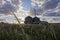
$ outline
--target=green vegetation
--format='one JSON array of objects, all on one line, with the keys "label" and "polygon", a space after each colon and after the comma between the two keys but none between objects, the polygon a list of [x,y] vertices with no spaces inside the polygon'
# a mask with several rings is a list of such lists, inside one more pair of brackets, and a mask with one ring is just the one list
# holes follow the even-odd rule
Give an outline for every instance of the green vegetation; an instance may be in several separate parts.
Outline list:
[{"label": "green vegetation", "polygon": [[[12,24],[4,23],[0,23],[0,40],[26,40],[26,36],[27,36],[27,39],[30,40],[60,40],[60,24],[51,24],[45,23],[47,24],[43,23],[45,24],[22,24],[19,26],[18,24]],[[20,26],[23,26],[22,27],[24,30],[26,35],[24,35],[23,34]]]}]

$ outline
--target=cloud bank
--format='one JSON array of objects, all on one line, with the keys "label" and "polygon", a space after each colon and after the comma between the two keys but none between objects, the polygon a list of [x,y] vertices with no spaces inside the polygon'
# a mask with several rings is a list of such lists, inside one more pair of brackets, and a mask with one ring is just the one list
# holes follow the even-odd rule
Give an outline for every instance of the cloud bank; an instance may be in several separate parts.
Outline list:
[{"label": "cloud bank", "polygon": [[[60,16],[60,11],[59,13],[60,7],[60,0],[32,0],[33,3],[37,3],[38,5],[39,10],[38,8],[38,10],[36,9],[38,13],[37,14],[37,15],[41,15],[52,16]],[[33,8],[29,10],[33,10],[31,11],[30,11],[32,16],[33,15],[35,14]],[[33,5],[33,4],[32,3],[32,5]],[[42,6],[39,6],[40,5]],[[50,14],[50,12],[51,12],[51,13]]]},{"label": "cloud bank", "polygon": [[6,0],[2,0],[4,1],[4,5],[3,3],[2,7],[0,7],[0,14],[11,14],[13,12],[17,12],[15,11],[19,10],[20,5],[18,5],[22,2],[19,0],[8,0],[10,1]]}]

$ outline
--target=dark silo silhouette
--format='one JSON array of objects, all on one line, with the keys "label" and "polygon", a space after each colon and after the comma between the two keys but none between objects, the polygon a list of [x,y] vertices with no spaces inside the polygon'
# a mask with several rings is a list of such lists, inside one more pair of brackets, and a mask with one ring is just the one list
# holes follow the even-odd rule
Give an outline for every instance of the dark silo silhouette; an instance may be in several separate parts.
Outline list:
[{"label": "dark silo silhouette", "polygon": [[33,20],[33,24],[39,24],[40,23],[40,19],[38,17],[34,17]]},{"label": "dark silo silhouette", "polygon": [[41,22],[39,18],[37,17],[31,18],[33,17],[27,16],[25,19],[24,23],[27,24],[39,24]]},{"label": "dark silo silhouette", "polygon": [[24,23],[27,24],[32,24],[33,22],[33,20],[32,22],[33,18],[29,16],[28,15],[25,19]]},{"label": "dark silo silhouette", "polygon": [[41,21],[40,18],[36,17],[33,18],[29,16],[28,15],[25,19],[24,23],[27,24],[48,24],[48,22],[46,21]]}]

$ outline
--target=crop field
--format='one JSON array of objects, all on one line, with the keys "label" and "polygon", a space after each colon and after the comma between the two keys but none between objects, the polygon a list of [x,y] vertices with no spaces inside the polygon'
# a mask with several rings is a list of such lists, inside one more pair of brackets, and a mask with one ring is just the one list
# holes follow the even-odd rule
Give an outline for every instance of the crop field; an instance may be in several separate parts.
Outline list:
[{"label": "crop field", "polygon": [[[20,24],[20,26],[17,24],[12,24],[4,23],[0,23],[0,40],[60,40],[60,24]],[[24,32],[22,30],[23,28]]]}]

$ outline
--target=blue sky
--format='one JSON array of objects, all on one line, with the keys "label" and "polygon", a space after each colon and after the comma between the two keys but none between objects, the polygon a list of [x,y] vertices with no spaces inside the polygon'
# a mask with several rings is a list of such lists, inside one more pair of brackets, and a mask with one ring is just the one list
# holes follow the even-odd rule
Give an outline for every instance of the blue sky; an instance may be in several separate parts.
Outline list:
[{"label": "blue sky", "polygon": [[27,10],[31,8],[31,0],[22,0],[22,5],[24,8],[24,10]]},{"label": "blue sky", "polygon": [[[31,0],[22,0],[22,5],[24,8],[24,10],[28,10],[32,7],[31,2]],[[33,7],[38,8],[38,5],[37,4]]]},{"label": "blue sky", "polygon": [[[50,18],[44,18],[44,17],[46,15],[46,16],[60,16],[60,13],[59,10],[60,10],[60,0],[45,0],[45,1],[43,0],[42,1],[36,0],[36,1],[35,0],[21,0],[21,3],[19,3],[20,0],[16,0],[11,2],[11,0],[5,0],[5,1],[3,0],[2,1],[0,0],[0,2],[2,2],[1,6],[0,6],[0,14],[1,16],[0,16],[0,20],[1,18],[4,20],[5,20],[5,19],[8,20],[9,19],[9,20],[12,19],[13,20],[14,18],[13,15],[11,15],[11,13],[12,11],[15,12],[18,11],[17,13],[15,13],[17,15],[18,18],[22,18],[23,21],[24,17],[26,17],[27,15],[31,15],[31,16],[34,15],[34,10],[32,10],[34,8],[37,10],[37,15],[41,16],[41,19],[46,21],[46,20],[49,20],[52,19],[53,20],[53,18],[50,17]],[[31,9],[32,11],[30,11]],[[29,11],[31,12],[29,13]],[[20,4],[22,4],[20,5]],[[21,6],[19,7],[19,6]],[[33,8],[32,7],[33,7]],[[60,19],[60,18],[59,19]],[[10,22],[10,21],[9,22]]]}]

